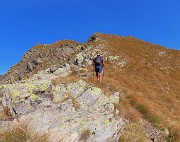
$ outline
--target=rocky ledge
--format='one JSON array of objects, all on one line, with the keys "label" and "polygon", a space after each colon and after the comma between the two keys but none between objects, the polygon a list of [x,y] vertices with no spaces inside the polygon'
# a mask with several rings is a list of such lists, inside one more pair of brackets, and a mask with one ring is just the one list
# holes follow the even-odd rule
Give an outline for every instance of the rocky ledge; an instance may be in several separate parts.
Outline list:
[{"label": "rocky ledge", "polygon": [[[28,123],[27,129],[31,134],[35,133],[38,135],[48,134],[49,141],[53,142],[64,141],[90,141],[88,142],[97,141],[105,142],[110,141],[118,141],[124,122],[119,116],[116,116],[117,110],[114,110],[114,104],[112,103],[119,101],[120,94],[117,91],[112,98],[106,96],[101,89],[87,84],[84,80],[78,80],[73,83],[60,83],[57,85],[53,85],[51,81],[52,79],[58,77],[53,74],[43,74],[40,79],[39,75],[35,75],[27,81],[23,81],[18,83],[2,85],[0,90],[2,99],[2,104],[4,108],[7,108],[6,113],[8,118],[4,118],[1,122],[1,127],[7,128],[13,125],[19,125],[19,123]],[[11,117],[13,121],[8,121],[6,120]],[[86,133],[86,136],[83,136],[83,133]]]}]

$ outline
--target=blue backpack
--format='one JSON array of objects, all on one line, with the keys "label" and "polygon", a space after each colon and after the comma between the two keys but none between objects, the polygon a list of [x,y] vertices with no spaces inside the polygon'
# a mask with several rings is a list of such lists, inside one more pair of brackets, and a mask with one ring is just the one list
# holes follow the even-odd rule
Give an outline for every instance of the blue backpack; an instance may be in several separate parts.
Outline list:
[{"label": "blue backpack", "polygon": [[99,56],[97,56],[94,61],[95,65],[100,65],[102,62],[102,58]]}]

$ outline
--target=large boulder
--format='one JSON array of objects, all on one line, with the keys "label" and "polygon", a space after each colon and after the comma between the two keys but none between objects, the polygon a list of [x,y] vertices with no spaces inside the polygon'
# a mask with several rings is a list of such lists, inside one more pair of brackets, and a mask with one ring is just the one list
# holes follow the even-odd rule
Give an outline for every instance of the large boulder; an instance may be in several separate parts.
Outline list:
[{"label": "large boulder", "polygon": [[52,87],[50,82],[35,82],[31,81],[33,82],[18,83],[10,85],[4,85],[4,89],[2,91],[4,92],[2,100],[2,103],[3,107],[7,107],[10,111],[11,115],[15,116],[16,115],[20,115],[28,113],[34,111],[39,101],[40,100],[45,97],[47,97],[51,98],[52,96]]}]

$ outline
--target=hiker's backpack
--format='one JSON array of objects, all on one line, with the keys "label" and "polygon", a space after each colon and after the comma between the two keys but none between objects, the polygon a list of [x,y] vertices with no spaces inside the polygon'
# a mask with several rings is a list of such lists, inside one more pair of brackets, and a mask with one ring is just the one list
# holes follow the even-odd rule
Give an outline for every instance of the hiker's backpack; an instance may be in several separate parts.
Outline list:
[{"label": "hiker's backpack", "polygon": [[95,65],[100,65],[102,63],[102,59],[99,55],[98,57],[96,57],[94,61]]}]

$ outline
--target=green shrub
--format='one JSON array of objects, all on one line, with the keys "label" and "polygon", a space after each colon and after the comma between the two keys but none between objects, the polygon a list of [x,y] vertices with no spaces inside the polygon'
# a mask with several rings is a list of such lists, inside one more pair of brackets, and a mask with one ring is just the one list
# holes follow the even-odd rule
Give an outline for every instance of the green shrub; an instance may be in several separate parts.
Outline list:
[{"label": "green shrub", "polygon": [[146,106],[139,104],[138,106],[137,104],[137,109],[143,114],[145,118],[148,118],[150,113],[148,108]]},{"label": "green shrub", "polygon": [[162,124],[162,120],[159,116],[155,115],[153,115],[148,118],[149,120],[155,127],[160,128],[161,122]]}]

